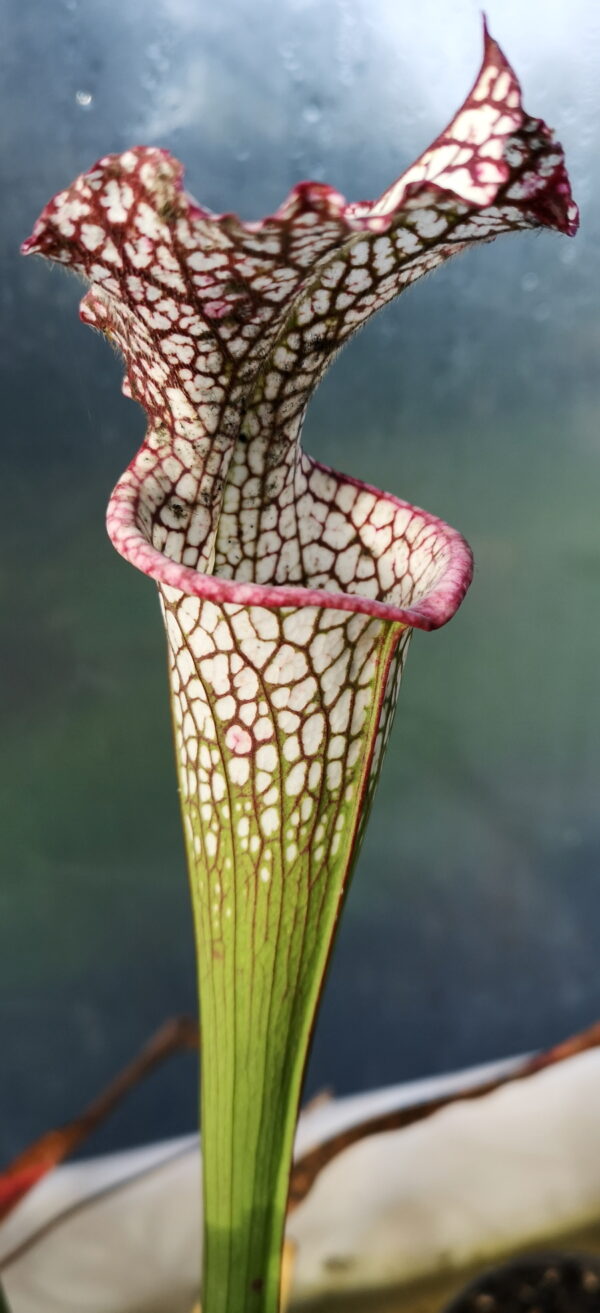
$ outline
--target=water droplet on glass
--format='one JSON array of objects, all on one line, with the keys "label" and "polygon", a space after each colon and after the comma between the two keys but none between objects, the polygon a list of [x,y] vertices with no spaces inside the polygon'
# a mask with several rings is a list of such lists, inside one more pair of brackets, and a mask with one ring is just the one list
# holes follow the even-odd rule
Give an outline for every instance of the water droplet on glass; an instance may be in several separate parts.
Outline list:
[{"label": "water droplet on glass", "polygon": [[533,317],[536,322],[541,323],[549,319],[551,314],[551,306],[546,302],[540,302],[535,308],[533,312]]},{"label": "water droplet on glass", "polygon": [[318,123],[321,117],[321,111],[317,105],[313,104],[309,104],[304,108],[302,117],[306,123],[312,125]]},{"label": "water droplet on glass", "polygon": [[577,123],[577,110],[573,105],[563,106],[560,113],[560,118],[561,124],[566,124],[570,126]]},{"label": "water droplet on glass", "polygon": [[533,291],[538,287],[539,279],[535,273],[530,272],[524,275],[521,280],[521,287],[524,292],[529,292]]},{"label": "water droplet on glass", "polygon": [[294,82],[299,85],[303,82],[304,76],[302,66],[294,48],[292,45],[283,45],[280,50],[283,65],[286,71]]},{"label": "water droplet on glass", "polygon": [[564,246],[563,247],[560,252],[560,258],[562,263],[566,265],[570,265],[577,260],[578,252],[576,245],[569,244]]},{"label": "water droplet on glass", "polygon": [[89,91],[83,90],[78,90],[75,95],[75,99],[78,105],[83,108],[88,108],[92,105],[93,97]]}]

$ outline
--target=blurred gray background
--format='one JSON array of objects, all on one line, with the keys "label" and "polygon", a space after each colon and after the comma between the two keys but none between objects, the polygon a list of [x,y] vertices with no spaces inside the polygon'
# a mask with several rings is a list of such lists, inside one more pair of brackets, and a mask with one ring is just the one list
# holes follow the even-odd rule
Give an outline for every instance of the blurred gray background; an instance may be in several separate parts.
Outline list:
[{"label": "blurred gray background", "polygon": [[[144,416],[120,394],[121,366],[102,340],[78,323],[76,282],[16,252],[45,201],[101,155],[139,142],[167,146],[187,163],[187,187],[205,205],[255,218],[272,211],[300,178],[326,180],[354,199],[377,194],[435,137],[470,88],[481,56],[480,0],[226,0],[218,6],[208,0],[4,0],[0,130],[3,157],[1,618],[0,1155],[4,1159],[46,1128],[76,1113],[163,1018],[195,1006],[193,952],[168,715],[163,635],[154,587],[116,557],[104,534],[106,496],[142,438]],[[304,444],[317,457],[430,509],[461,529],[473,546],[478,567],[470,596],[446,631],[414,636],[393,736],[369,832],[348,902],[314,1044],[307,1093],[329,1084],[341,1092],[397,1081],[551,1043],[600,1016],[600,785],[599,242],[600,11],[593,0],[487,0],[489,23],[523,80],[527,108],[553,124],[565,146],[583,227],[575,242],[549,234],[512,236],[462,257],[413,289],[367,328],[334,366],[309,411]],[[195,1121],[195,1059],[187,1056],[152,1078],[93,1142],[96,1149],[136,1142],[190,1128]]]}]

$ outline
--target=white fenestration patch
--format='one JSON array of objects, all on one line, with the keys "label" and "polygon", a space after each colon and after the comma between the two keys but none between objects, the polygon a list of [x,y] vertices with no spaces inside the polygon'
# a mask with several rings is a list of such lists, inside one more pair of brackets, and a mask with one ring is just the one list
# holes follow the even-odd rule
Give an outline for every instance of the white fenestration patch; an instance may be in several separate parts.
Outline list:
[{"label": "white fenestration patch", "polygon": [[232,758],[227,764],[227,772],[232,784],[242,786],[246,785],[250,776],[250,760],[246,757],[241,757],[237,758]]},{"label": "white fenestration patch", "polygon": [[288,774],[285,785],[285,792],[290,797],[296,797],[303,791],[307,773],[307,763],[303,761],[296,764]]},{"label": "white fenestration patch", "polygon": [[258,769],[269,772],[274,772],[277,766],[277,750],[273,744],[267,744],[258,749],[255,756],[256,764]]},{"label": "white fenestration patch", "polygon": [[100,202],[106,209],[108,219],[110,223],[123,224],[128,220],[130,212],[134,199],[134,194],[129,184],[119,183],[116,179],[112,179],[107,182],[104,195]]},{"label": "white fenestration patch", "polygon": [[266,809],[260,816],[260,825],[264,835],[268,838],[277,833],[280,823],[279,811],[276,807],[272,806]]},{"label": "white fenestration patch", "polygon": [[305,722],[301,734],[303,751],[306,757],[314,756],[319,750],[324,739],[325,731],[325,719],[322,713],[315,713]]},{"label": "white fenestration patch", "polygon": [[83,223],[81,227],[81,239],[86,248],[91,251],[95,251],[105,242],[105,232],[100,226],[92,223]]},{"label": "white fenestration patch", "polygon": [[233,725],[228,729],[225,739],[226,745],[231,752],[237,755],[241,755],[248,754],[252,749],[252,739],[249,733],[243,728],[237,725]]}]

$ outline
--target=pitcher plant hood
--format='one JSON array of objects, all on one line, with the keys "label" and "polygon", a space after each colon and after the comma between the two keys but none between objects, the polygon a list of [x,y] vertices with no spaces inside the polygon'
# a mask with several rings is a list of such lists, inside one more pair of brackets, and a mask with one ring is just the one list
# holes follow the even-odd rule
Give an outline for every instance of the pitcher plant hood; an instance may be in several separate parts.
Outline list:
[{"label": "pitcher plant hood", "polygon": [[313,604],[365,612],[426,629],[445,623],[460,602],[470,579],[470,553],[459,536],[434,517],[320,465],[300,450],[300,433],[308,399],[336,352],[364,321],[416,279],[466,247],[509,230],[547,226],[572,235],[578,226],[561,150],[544,124],[524,113],[516,75],[486,30],[483,65],[473,88],[456,118],[414,165],[374,202],[349,203],[330,186],[307,182],[297,185],[273,216],[253,223],[203,210],[183,192],[183,168],[165,150],[142,147],[104,158],[48,204],[23,248],[68,265],[92,284],[81,306],[82,318],[114,340],[127,361],[126,393],[140,402],[150,419],[145,442],[114,491],[108,510],[108,531],[118,551],[145,573],[186,593],[216,601],[276,607]]}]

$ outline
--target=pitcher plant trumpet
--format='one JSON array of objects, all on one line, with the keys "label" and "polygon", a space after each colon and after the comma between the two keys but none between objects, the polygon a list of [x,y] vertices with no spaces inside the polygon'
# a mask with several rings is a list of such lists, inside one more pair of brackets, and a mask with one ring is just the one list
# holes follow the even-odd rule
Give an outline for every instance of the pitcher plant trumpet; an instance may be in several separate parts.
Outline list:
[{"label": "pitcher plant trumpet", "polygon": [[48,203],[24,248],[69,267],[91,284],[80,307],[83,320],[106,334],[126,360],[125,390],[148,414],[147,437],[110,497],[108,534],[123,557],[157,582],[167,631],[178,773],[196,932],[202,1028],[202,1110],[205,1216],[202,1297],[203,1313],[273,1313],[278,1308],[282,1244],[296,1116],[312,1027],[343,899],[367,819],[411,631],[436,629],[454,616],[471,580],[471,553],[461,536],[435,516],[326,467],[302,451],[300,436],[308,400],[335,354],[368,318],[415,280],[467,247],[512,230],[547,227],[573,235],[578,223],[560,148],[545,125],[524,112],[517,77],[486,30],[482,70],[459,113],[428,150],[374,202],[351,203],[322,183],[299,183],[272,217],[251,223],[203,209],[184,192],[182,167],[163,149],[140,147],[106,157]]}]

